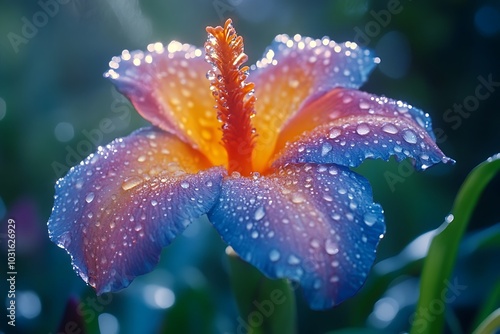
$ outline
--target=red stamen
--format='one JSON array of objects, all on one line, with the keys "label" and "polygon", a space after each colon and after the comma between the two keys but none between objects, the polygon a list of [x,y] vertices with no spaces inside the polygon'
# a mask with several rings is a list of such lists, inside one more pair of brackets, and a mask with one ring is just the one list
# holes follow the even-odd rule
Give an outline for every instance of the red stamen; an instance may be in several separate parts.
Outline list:
[{"label": "red stamen", "polygon": [[246,175],[252,172],[252,166],[251,159],[255,136],[255,130],[252,126],[251,119],[255,114],[254,105],[256,99],[253,95],[254,83],[245,82],[248,76],[248,66],[241,67],[248,58],[244,51],[243,38],[237,35],[229,18],[222,29],[221,25],[215,28],[207,26],[208,37],[205,47],[207,61],[213,66],[212,70],[208,71],[207,76],[211,83],[211,90],[216,102],[217,116],[222,125],[222,143],[228,153],[228,167],[229,173],[235,171]]}]

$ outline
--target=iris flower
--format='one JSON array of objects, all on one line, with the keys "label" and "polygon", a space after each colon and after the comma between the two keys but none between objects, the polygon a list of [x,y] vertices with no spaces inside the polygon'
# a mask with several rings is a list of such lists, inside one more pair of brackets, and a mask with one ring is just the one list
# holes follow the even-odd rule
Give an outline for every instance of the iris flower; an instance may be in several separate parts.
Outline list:
[{"label": "iris flower", "polygon": [[327,38],[313,39],[308,37],[279,35],[265,52],[263,58],[250,68],[243,65],[247,59],[242,40],[228,20],[223,27],[207,27],[208,36],[204,50],[174,41],[165,47],[160,43],[149,44],[146,51],[122,52],[121,56],[113,57],[106,76],[128,97],[137,110],[152,126],[140,129],[97,150],[57,182],[54,207],[48,223],[50,239],[70,254],[75,271],[99,293],[119,290],[129,285],[135,277],[151,271],[158,262],[162,248],[170,244],[192,221],[205,214],[223,239],[243,259],[271,278],[286,278],[300,283],[310,307],[314,309],[329,308],[354,295],[363,284],[374,261],[377,246],[385,231],[383,209],[373,201],[371,187],[367,180],[350,169],[359,165],[366,159],[411,158],[416,169],[422,170],[438,162],[451,162],[435,144],[429,115],[405,103],[358,90],[379,60],[368,51],[351,42],[337,43]]}]

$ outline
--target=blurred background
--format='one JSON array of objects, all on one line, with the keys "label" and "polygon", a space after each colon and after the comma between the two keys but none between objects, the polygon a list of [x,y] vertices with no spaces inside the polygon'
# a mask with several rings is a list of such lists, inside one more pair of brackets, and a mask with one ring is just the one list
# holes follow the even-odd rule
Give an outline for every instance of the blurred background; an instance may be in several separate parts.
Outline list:
[{"label": "blurred background", "polygon": [[[71,167],[97,148],[146,124],[124,97],[117,93],[102,75],[107,70],[109,60],[124,49],[143,49],[151,42],[176,40],[202,46],[206,37],[205,26],[221,24],[231,16],[239,33],[244,37],[249,63],[256,63],[276,34],[283,33],[315,37],[328,36],[337,41],[350,40],[374,50],[382,61],[361,90],[403,100],[431,114],[438,142],[445,153],[457,161],[456,166],[436,166],[423,173],[414,173],[405,163],[368,161],[357,170],[371,181],[376,199],[386,211],[387,233],[380,245],[376,264],[366,284],[356,297],[329,311],[317,312],[309,310],[297,289],[298,324],[300,333],[320,333],[349,328],[367,328],[375,332],[400,332],[409,329],[417,300],[421,263],[418,259],[425,250],[429,231],[438,227],[449,212],[458,189],[470,170],[500,149],[500,1],[331,0],[327,1],[271,0],[194,0],[176,1],[154,0],[54,0],[26,1],[0,0],[0,254],[0,333],[80,333],[74,328],[58,328],[68,301],[77,308],[89,332],[100,333],[237,333],[239,315],[229,284],[228,267],[224,244],[206,220],[197,221],[163,253],[160,265],[150,274],[137,278],[130,287],[118,293],[99,297],[73,272],[68,255],[48,240],[46,223],[52,208],[55,181]],[[467,287],[447,304],[448,333],[470,332],[476,313],[499,279],[498,248],[484,250],[473,242],[489,227],[499,222],[500,180],[497,176],[483,194],[468,229],[453,277]],[[17,310],[16,327],[6,326],[7,285],[6,226],[8,218],[16,221]],[[113,130],[89,142],[88,133],[99,129],[102,120],[111,120]],[[396,256],[408,246],[405,256]]]}]

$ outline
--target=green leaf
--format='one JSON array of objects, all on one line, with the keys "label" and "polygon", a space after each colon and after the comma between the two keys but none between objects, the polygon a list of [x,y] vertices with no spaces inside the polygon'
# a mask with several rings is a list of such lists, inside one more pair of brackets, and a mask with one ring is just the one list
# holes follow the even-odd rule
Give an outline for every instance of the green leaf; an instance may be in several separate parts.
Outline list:
[{"label": "green leaf", "polygon": [[[425,260],[420,285],[420,296],[410,334],[425,333],[437,333],[442,332],[444,323],[444,311],[427,318],[428,314],[419,310],[428,310],[432,304],[443,299],[443,291],[449,290],[457,296],[465,287],[455,280],[450,283],[449,279],[457,257],[458,247],[471,216],[483,190],[490,181],[500,169],[500,154],[497,154],[479,165],[469,174],[459,191],[454,203],[452,211],[431,242],[428,254]],[[455,285],[453,292],[450,287]]]},{"label": "green leaf", "polygon": [[230,277],[232,287],[241,316],[237,320],[238,332],[257,334],[266,333],[266,334],[279,333],[296,333],[296,313],[294,292],[290,283],[286,280],[281,279],[277,280],[272,280],[265,277],[254,267],[242,260],[232,250],[227,252],[228,254],[231,273]]},{"label": "green leaf", "polygon": [[481,324],[473,333],[474,334],[485,334],[496,333],[500,328],[500,308],[498,309],[497,309],[484,320]]}]

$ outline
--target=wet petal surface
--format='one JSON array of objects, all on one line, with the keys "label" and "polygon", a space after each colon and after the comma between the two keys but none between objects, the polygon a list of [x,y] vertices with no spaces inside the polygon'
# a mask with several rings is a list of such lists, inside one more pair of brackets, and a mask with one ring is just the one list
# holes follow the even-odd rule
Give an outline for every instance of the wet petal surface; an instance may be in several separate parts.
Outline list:
[{"label": "wet petal surface", "polygon": [[306,105],[294,119],[290,121],[279,137],[279,141],[285,148],[278,154],[273,166],[279,166],[288,163],[303,163],[307,162],[324,163],[334,163],[351,167],[359,166],[364,160],[368,158],[388,160],[390,156],[395,156],[398,161],[411,157],[415,162],[415,167],[420,170],[424,169],[439,162],[452,162],[436,145],[429,115],[405,103],[355,90],[345,89],[335,89],[316,100]]},{"label": "wet petal surface", "polygon": [[187,44],[183,44],[174,41],[164,47],[161,43],[148,44],[147,51],[123,51],[121,56],[113,58],[110,63],[110,69],[105,75],[116,85],[117,89],[128,97],[141,115],[153,124],[176,135],[184,141],[190,143],[201,151],[216,165],[223,165],[227,159],[226,153],[220,144],[221,138],[220,124],[217,120],[217,116],[214,107],[215,103],[211,94],[209,82],[206,78],[207,72],[211,67],[206,61],[201,50]]},{"label": "wet petal surface", "polygon": [[167,246],[194,219],[206,213],[213,205],[218,196],[224,171],[219,167],[208,169],[209,163],[204,156],[166,132],[152,128],[144,128],[122,139],[117,139],[105,147],[101,147],[57,182],[54,208],[48,223],[50,239],[71,254],[74,268],[83,279],[100,293],[117,290],[128,286],[135,276],[148,272],[157,264],[162,247]]},{"label": "wet petal surface", "polygon": [[287,278],[300,282],[310,306],[315,309],[325,309],[337,304],[355,294],[362,285],[374,261],[376,247],[385,230],[382,208],[373,202],[370,185],[364,178],[346,168],[333,165],[290,165],[266,177],[256,175],[250,178],[228,177],[223,182],[221,197],[207,216],[223,238],[241,257],[259,269],[270,278]]},{"label": "wet petal surface", "polygon": [[264,170],[267,162],[272,153],[280,130],[290,117],[297,113],[304,102],[321,94],[335,87],[346,87],[357,88],[366,81],[368,75],[375,66],[376,58],[367,50],[360,48],[354,42],[336,43],[327,38],[320,39],[314,39],[297,35],[292,38],[286,35],[278,35],[272,45],[266,51],[262,60],[257,63],[256,70],[252,72],[250,78],[255,84],[257,101],[255,105],[256,109],[256,116],[253,123],[259,135],[254,154],[254,164],[258,170]]}]

